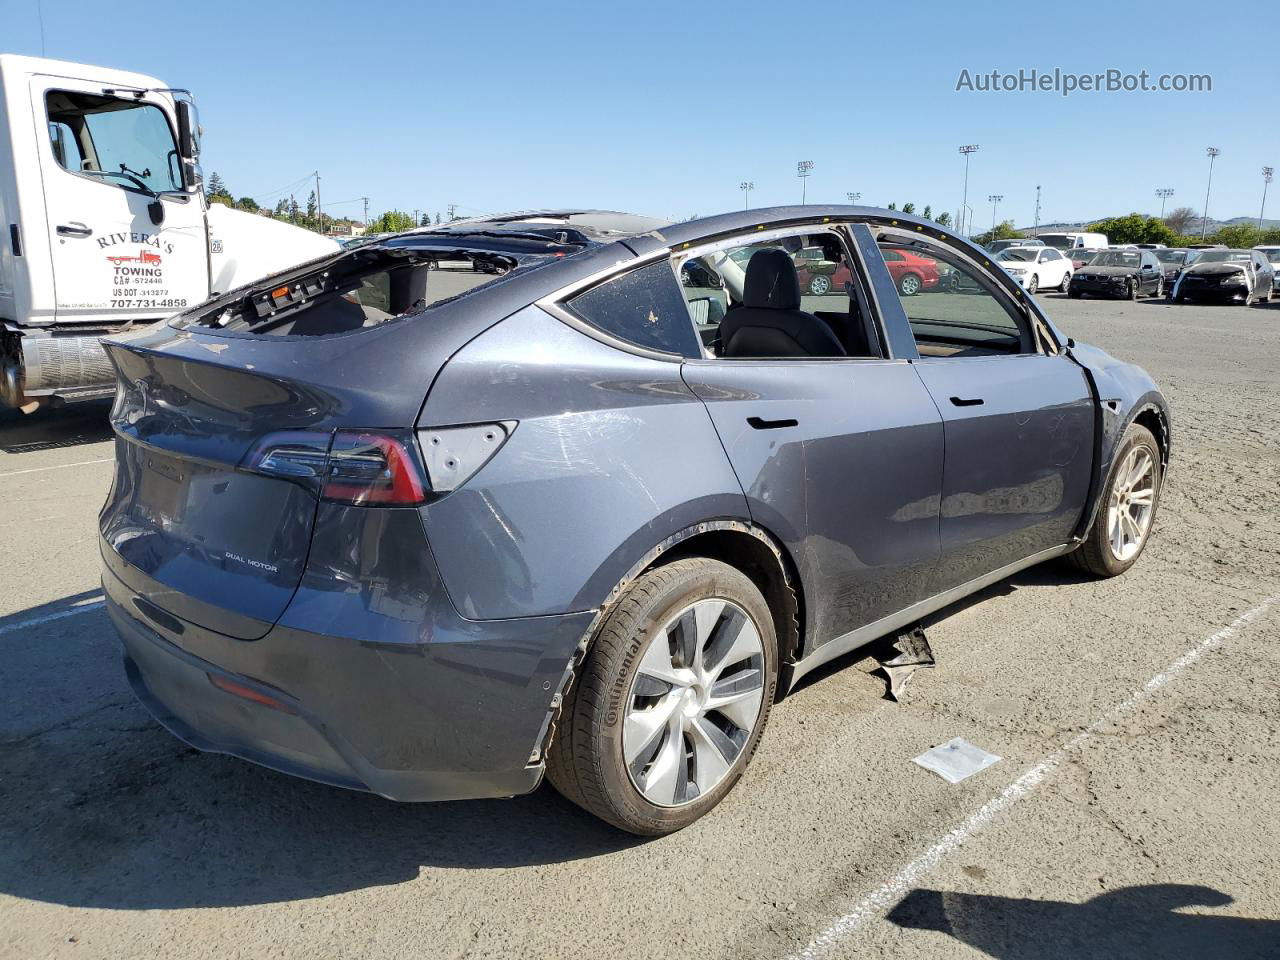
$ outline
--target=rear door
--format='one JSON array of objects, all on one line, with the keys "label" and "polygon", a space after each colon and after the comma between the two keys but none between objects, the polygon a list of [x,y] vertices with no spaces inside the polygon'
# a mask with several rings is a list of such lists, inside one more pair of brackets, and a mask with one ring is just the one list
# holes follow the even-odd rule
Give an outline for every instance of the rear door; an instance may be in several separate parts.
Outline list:
[{"label": "rear door", "polygon": [[974,262],[899,231],[882,231],[879,244],[887,253],[907,248],[949,266],[967,277],[961,292],[928,292],[900,300],[920,356],[912,365],[933,398],[944,422],[946,451],[942,485],[940,534],[942,551],[932,592],[944,591],[1069,542],[1084,509],[1092,471],[1094,403],[1084,372],[1070,359],[1047,348],[1007,289]]},{"label": "rear door", "polygon": [[[105,93],[103,83],[55,76],[35,76],[31,84],[32,110],[45,130],[37,131],[39,163],[43,180],[48,232],[51,239],[57,322],[110,325],[161,318],[204,299],[208,292],[208,251],[202,204],[183,189],[183,177],[167,101],[158,94]],[[164,222],[154,225],[148,209],[159,193]]]},{"label": "rear door", "polygon": [[[837,271],[853,288],[802,297],[801,310],[827,320],[847,347],[848,357],[730,358],[716,356],[713,346],[704,358],[685,362],[683,380],[703,400],[744,491],[754,520],[780,538],[800,568],[808,623],[805,633],[818,646],[903,608],[926,596],[938,556],[938,502],[942,472],[942,424],[936,407],[905,357],[893,357],[881,345],[861,278],[837,232],[816,228],[836,250]],[[704,256],[732,279],[734,263],[747,263],[744,246],[811,246],[811,235],[730,241],[691,251],[685,256]]]}]

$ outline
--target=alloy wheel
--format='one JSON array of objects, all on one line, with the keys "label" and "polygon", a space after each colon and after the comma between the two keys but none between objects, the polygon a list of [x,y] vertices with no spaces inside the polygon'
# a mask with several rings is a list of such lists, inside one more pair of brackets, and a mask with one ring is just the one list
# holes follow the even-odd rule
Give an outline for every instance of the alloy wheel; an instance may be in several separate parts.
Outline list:
[{"label": "alloy wheel", "polygon": [[1154,512],[1156,473],[1154,460],[1146,446],[1133,446],[1125,457],[1115,475],[1108,505],[1108,539],[1113,556],[1120,561],[1127,561],[1140,551],[1149,532]]},{"label": "alloy wheel", "polygon": [[825,295],[830,289],[831,284],[829,278],[824,275],[816,275],[811,278],[809,285],[810,293],[819,296]]},{"label": "alloy wheel", "polygon": [[1027,292],[1033,295],[1038,291],[1038,275],[1033,275],[1027,285]]},{"label": "alloy wheel", "polygon": [[920,288],[920,280],[912,274],[908,274],[903,277],[900,283],[900,290],[903,295],[910,296],[917,294]]},{"label": "alloy wheel", "polygon": [[651,804],[669,807],[682,806],[708,793],[725,779],[750,739],[761,712],[765,682],[765,664],[761,636],[750,616],[738,604],[722,599],[702,599],[680,611],[649,638],[629,691],[622,735],[623,754],[632,783]]}]

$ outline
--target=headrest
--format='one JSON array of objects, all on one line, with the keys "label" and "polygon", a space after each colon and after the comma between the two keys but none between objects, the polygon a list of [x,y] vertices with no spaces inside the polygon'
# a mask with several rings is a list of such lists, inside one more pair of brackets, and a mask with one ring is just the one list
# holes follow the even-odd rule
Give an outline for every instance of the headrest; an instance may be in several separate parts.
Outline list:
[{"label": "headrest", "polygon": [[744,286],[743,303],[744,307],[790,310],[799,310],[801,298],[797,272],[791,257],[787,252],[779,248],[767,248],[756,251],[752,256],[747,266]]}]

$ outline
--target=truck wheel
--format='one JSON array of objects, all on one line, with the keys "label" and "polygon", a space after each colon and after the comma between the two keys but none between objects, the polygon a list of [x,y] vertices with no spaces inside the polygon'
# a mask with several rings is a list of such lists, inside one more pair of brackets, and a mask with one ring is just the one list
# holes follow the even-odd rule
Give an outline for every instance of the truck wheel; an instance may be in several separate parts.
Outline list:
[{"label": "truck wheel", "polygon": [[731,566],[706,558],[687,558],[650,570],[631,585],[604,620],[567,698],[547,763],[547,775],[561,795],[615,826],[635,834],[657,836],[679,830],[710,811],[730,792],[753,755],[766,725],[777,684],[777,644],[770,611],[764,598],[749,578]]},{"label": "truck wheel", "polygon": [[1127,571],[1137,560],[1147,543],[1159,501],[1163,477],[1159,447],[1151,431],[1138,424],[1133,424],[1127,430],[1117,449],[1097,515],[1083,544],[1068,556],[1076,566],[1098,577],[1114,577]]}]

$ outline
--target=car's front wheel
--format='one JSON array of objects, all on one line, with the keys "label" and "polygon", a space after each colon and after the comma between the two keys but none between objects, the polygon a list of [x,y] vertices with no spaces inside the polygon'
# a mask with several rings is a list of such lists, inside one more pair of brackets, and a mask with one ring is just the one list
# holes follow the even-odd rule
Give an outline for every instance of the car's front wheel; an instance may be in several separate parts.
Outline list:
[{"label": "car's front wheel", "polygon": [[1112,577],[1124,573],[1137,561],[1147,543],[1159,502],[1163,477],[1160,451],[1154,435],[1142,425],[1133,424],[1128,429],[1118,447],[1098,511],[1085,542],[1069,556],[1077,566],[1099,577]]},{"label": "car's front wheel", "polygon": [[827,294],[831,287],[831,280],[825,275],[818,274],[812,276],[809,282],[809,291],[812,295],[821,296]]},{"label": "car's front wheel", "polygon": [[640,835],[661,835],[683,828],[715,807],[731,790],[754,753],[765,726],[777,686],[777,645],[770,611],[758,588],[743,573],[721,562],[705,558],[685,558],[657,568],[636,579],[604,620],[562,710],[560,725],[548,756],[548,775],[554,786],[568,799],[615,826]]},{"label": "car's front wheel", "polygon": [[899,287],[900,293],[904,296],[913,296],[919,293],[922,285],[921,279],[917,275],[910,273],[905,273],[899,281]]},{"label": "car's front wheel", "polygon": [[1038,275],[1033,274],[1027,284],[1027,293],[1033,295],[1038,291]]}]

